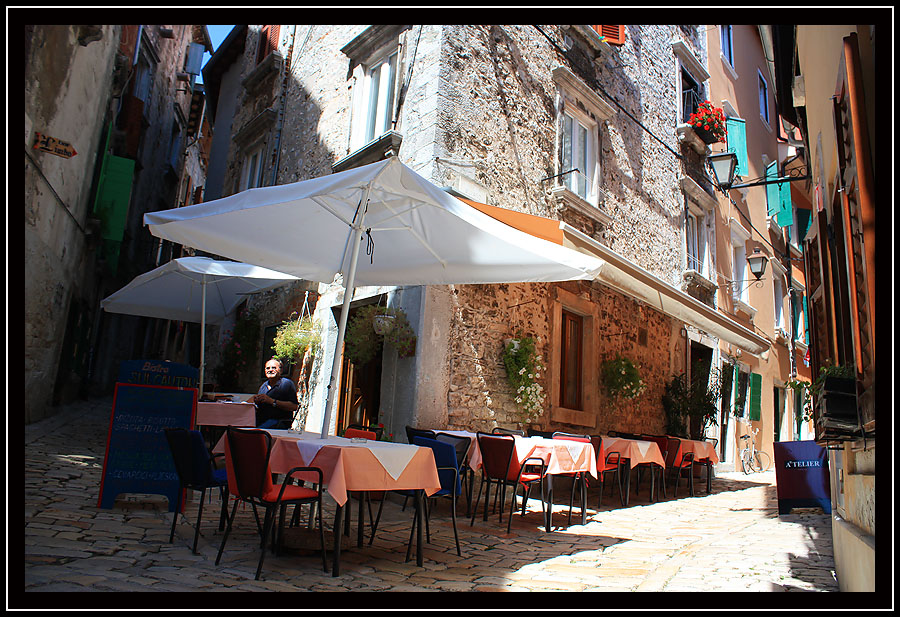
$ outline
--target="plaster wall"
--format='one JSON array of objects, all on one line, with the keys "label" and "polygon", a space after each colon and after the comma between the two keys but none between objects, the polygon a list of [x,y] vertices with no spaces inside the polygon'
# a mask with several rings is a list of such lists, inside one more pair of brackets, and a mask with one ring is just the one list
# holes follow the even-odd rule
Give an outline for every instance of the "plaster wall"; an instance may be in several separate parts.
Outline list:
[{"label": "plaster wall", "polygon": [[[119,26],[103,26],[101,39],[82,46],[77,41],[79,26],[36,26],[26,62],[24,147],[31,160],[24,161],[25,241],[24,246],[25,278],[24,362],[25,366],[24,401],[25,423],[32,422],[47,416],[50,410],[68,311],[73,295],[84,295],[85,273],[89,271],[85,232],[91,207],[90,194],[99,143],[104,127],[119,30]],[[32,149],[36,131],[70,143],[78,153],[69,159]]]}]

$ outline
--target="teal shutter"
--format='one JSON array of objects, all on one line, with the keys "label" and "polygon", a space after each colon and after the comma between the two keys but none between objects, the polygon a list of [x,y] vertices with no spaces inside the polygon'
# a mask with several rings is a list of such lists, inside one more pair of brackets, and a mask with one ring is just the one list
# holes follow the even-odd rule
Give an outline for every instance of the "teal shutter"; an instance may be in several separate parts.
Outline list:
[{"label": "teal shutter", "polygon": [[802,306],[804,321],[805,339],[805,343],[809,346],[809,333],[810,329],[809,327],[807,298],[804,293],[803,300],[803,306]]},{"label": "teal shutter", "polygon": [[750,389],[749,412],[749,419],[759,421],[760,419],[761,402],[762,380],[761,374],[751,373],[750,376]]},{"label": "teal shutter", "polygon": [[797,224],[799,236],[796,240],[798,245],[802,246],[804,237],[808,231],[811,221],[811,212],[810,210],[798,208],[796,212],[797,214]]},{"label": "teal shutter", "polygon": [[[790,192],[790,185],[789,181],[766,185],[767,201],[767,212],[769,216],[774,218],[776,223],[782,227],[790,227],[793,222],[793,213]],[[766,167],[766,180],[769,181],[778,178],[777,162],[774,161]]]},{"label": "teal shutter", "polygon": [[745,119],[730,117],[726,119],[726,128],[727,132],[726,141],[727,151],[735,153],[737,158],[737,163],[735,175],[745,177],[749,174],[749,169],[747,152],[746,131]]}]

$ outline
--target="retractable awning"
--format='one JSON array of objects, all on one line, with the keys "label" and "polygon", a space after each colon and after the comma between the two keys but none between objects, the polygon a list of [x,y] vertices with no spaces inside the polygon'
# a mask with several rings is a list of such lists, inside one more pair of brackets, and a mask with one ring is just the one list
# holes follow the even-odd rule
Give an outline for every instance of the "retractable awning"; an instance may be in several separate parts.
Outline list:
[{"label": "retractable awning", "polygon": [[460,199],[466,203],[500,221],[532,235],[601,259],[605,263],[595,279],[668,315],[753,354],[759,354],[768,349],[770,342],[732,319],[662,280],[578,230],[563,222],[543,217],[527,214],[476,202],[466,199]]}]

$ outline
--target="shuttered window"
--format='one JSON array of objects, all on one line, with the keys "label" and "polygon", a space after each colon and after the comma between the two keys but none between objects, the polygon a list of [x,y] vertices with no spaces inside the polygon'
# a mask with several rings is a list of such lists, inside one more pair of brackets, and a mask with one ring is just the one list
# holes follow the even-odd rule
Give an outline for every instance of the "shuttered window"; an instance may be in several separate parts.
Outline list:
[{"label": "shuttered window", "polygon": [[752,421],[760,421],[762,384],[762,374],[750,373],[750,385],[749,408],[749,419]]},{"label": "shuttered window", "polygon": [[[107,152],[103,159],[93,209],[94,214],[101,220],[101,236],[103,240],[102,252],[110,272],[116,274],[120,249],[124,234],[133,183],[135,160],[112,155]],[[111,123],[107,135],[107,151],[109,135],[112,129]]]},{"label": "shuttered window", "polygon": [[735,172],[736,176],[747,176],[749,172],[746,135],[746,124],[744,118],[728,117],[726,120],[726,127],[727,133],[726,137],[727,151],[735,153],[737,160],[737,164]]},{"label": "shuttered window", "polygon": [[[780,182],[766,185],[767,205],[767,211],[769,216],[773,218],[778,225],[782,227],[790,227],[793,223],[793,211],[790,193],[790,182]],[[766,167],[766,180],[773,180],[779,177],[778,174],[777,162],[775,160]]]},{"label": "shuttered window", "polygon": [[268,54],[277,49],[280,30],[280,25],[263,25],[261,32],[259,42],[257,58],[258,65]]},{"label": "shuttered window", "polygon": [[625,41],[625,36],[624,25],[592,25],[591,27],[599,34],[603,37],[605,37],[605,42],[615,45],[623,45]]}]

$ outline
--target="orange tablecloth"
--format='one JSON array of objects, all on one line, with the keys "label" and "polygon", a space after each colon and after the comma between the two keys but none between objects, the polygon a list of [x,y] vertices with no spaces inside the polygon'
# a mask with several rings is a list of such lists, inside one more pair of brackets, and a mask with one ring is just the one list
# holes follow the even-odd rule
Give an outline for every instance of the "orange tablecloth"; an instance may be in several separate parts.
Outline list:
[{"label": "orange tablecloth", "polygon": [[203,402],[197,402],[196,424],[207,426],[225,426],[256,427],[255,406],[251,403]]},{"label": "orange tablecloth", "polygon": [[[549,439],[541,437],[523,437],[515,436],[515,457],[521,465],[527,458],[541,458],[546,466],[546,473],[553,475],[577,472],[587,472],[597,479],[597,457],[592,443],[561,439]],[[480,469],[482,459],[475,433],[467,433],[473,440],[473,448],[470,452],[469,461],[469,467],[474,470]],[[466,434],[462,431],[442,431],[457,434]]]},{"label": "orange tablecloth", "polygon": [[683,453],[694,452],[694,461],[698,461],[709,458],[712,464],[717,464],[719,460],[713,443],[708,441],[688,440],[689,439],[678,438],[680,441],[680,447],[675,456],[675,461],[680,461]]},{"label": "orange tablecloth", "polygon": [[[321,468],[327,491],[341,507],[347,502],[347,491],[378,491],[424,489],[425,495],[430,495],[441,489],[432,449],[403,444],[394,445],[417,449],[415,453],[396,480],[392,477],[368,448],[357,446],[323,445],[311,461],[304,461],[297,444],[302,435],[282,430],[270,430],[269,434],[273,437],[273,447],[270,462],[272,473],[284,474],[294,467],[309,466]],[[224,437],[213,451],[223,451]],[[294,476],[311,481],[316,479],[311,475],[307,478],[299,473]]]},{"label": "orange tablecloth", "polygon": [[599,454],[605,463],[606,456],[611,452],[619,452],[622,459],[626,458],[630,460],[630,467],[633,468],[642,463],[654,463],[665,468],[665,460],[658,446],[655,442],[622,438],[602,437],[601,451]]}]

